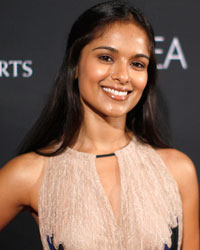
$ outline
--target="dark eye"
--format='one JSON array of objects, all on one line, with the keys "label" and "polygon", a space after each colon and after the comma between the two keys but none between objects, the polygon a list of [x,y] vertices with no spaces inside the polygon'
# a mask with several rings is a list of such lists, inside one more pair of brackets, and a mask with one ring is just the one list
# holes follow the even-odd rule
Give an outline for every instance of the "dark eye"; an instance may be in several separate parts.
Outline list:
[{"label": "dark eye", "polygon": [[98,57],[100,60],[107,62],[113,62],[113,60],[110,56],[106,55],[102,55]]},{"label": "dark eye", "polygon": [[145,68],[145,65],[143,63],[139,62],[135,61],[137,62],[132,62],[131,65],[136,68],[141,69]]}]

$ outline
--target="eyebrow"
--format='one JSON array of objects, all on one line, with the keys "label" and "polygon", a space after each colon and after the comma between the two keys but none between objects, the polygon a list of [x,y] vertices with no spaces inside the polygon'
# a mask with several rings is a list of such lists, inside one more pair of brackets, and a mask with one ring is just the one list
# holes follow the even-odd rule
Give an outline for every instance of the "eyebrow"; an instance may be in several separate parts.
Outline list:
[{"label": "eyebrow", "polygon": [[106,46],[99,46],[101,47],[97,47],[93,49],[93,51],[96,50],[100,49],[104,49],[109,50],[113,52],[118,53],[118,50],[112,47]]},{"label": "eyebrow", "polygon": [[[95,48],[91,51],[99,50],[97,49],[103,49],[108,50],[115,53],[119,53],[120,52],[116,49],[112,47],[106,46],[100,46]],[[135,56],[136,58],[143,57],[149,60],[150,60],[150,56],[149,58],[147,55],[140,53],[141,54],[136,54]]]}]

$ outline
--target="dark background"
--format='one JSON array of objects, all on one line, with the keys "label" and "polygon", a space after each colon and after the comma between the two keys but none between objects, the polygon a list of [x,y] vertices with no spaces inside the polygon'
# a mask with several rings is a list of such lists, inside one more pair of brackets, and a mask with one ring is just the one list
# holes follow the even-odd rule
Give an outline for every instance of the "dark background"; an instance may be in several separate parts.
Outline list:
[{"label": "dark background", "polygon": [[[49,0],[38,0],[30,1],[24,0],[12,1],[0,0],[0,7],[0,165],[2,166],[10,159],[15,156],[17,147],[25,134],[32,125],[40,112],[48,94],[62,60],[69,29],[76,18],[87,8],[102,1],[86,0],[74,0],[70,2],[66,0],[55,1]],[[199,113],[200,101],[199,59],[200,55],[200,34],[199,30],[200,18],[199,12],[200,8],[200,0],[176,0],[170,1],[164,0],[136,0],[131,2],[141,8],[153,25],[157,40],[161,37],[163,41],[157,42],[157,57],[160,70],[158,84],[167,125],[170,129],[175,147],[189,155],[195,164],[198,176],[200,179],[199,149],[200,133],[199,135],[200,121]],[[39,234],[36,224],[27,211],[16,217],[0,234],[0,249],[9,250],[17,250],[42,249],[39,238]],[[7,74],[1,70],[8,63]],[[168,68],[166,58],[170,57],[174,60],[169,61]],[[158,54],[158,49],[162,49],[162,54]],[[29,67],[29,72],[22,64]],[[14,67],[13,64],[12,60],[16,61]],[[171,54],[169,50],[171,46]]]}]

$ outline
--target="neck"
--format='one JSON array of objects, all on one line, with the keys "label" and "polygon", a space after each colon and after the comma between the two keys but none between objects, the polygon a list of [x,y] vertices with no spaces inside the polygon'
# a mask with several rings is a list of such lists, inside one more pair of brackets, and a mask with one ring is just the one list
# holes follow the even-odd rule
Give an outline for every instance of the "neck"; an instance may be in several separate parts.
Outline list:
[{"label": "neck", "polygon": [[85,112],[83,121],[77,141],[73,148],[79,151],[97,154],[108,154],[113,152],[127,145],[131,139],[131,135],[125,131],[126,117],[103,117],[93,112]]}]

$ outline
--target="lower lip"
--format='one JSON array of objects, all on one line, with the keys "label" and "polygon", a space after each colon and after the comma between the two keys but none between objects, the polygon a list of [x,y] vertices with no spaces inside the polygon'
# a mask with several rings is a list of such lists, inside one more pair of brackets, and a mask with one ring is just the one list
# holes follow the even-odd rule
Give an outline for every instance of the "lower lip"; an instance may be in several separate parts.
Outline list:
[{"label": "lower lip", "polygon": [[106,91],[102,88],[103,91],[106,95],[114,100],[121,101],[123,101],[127,99],[129,94],[123,96],[119,96],[112,93]]}]

